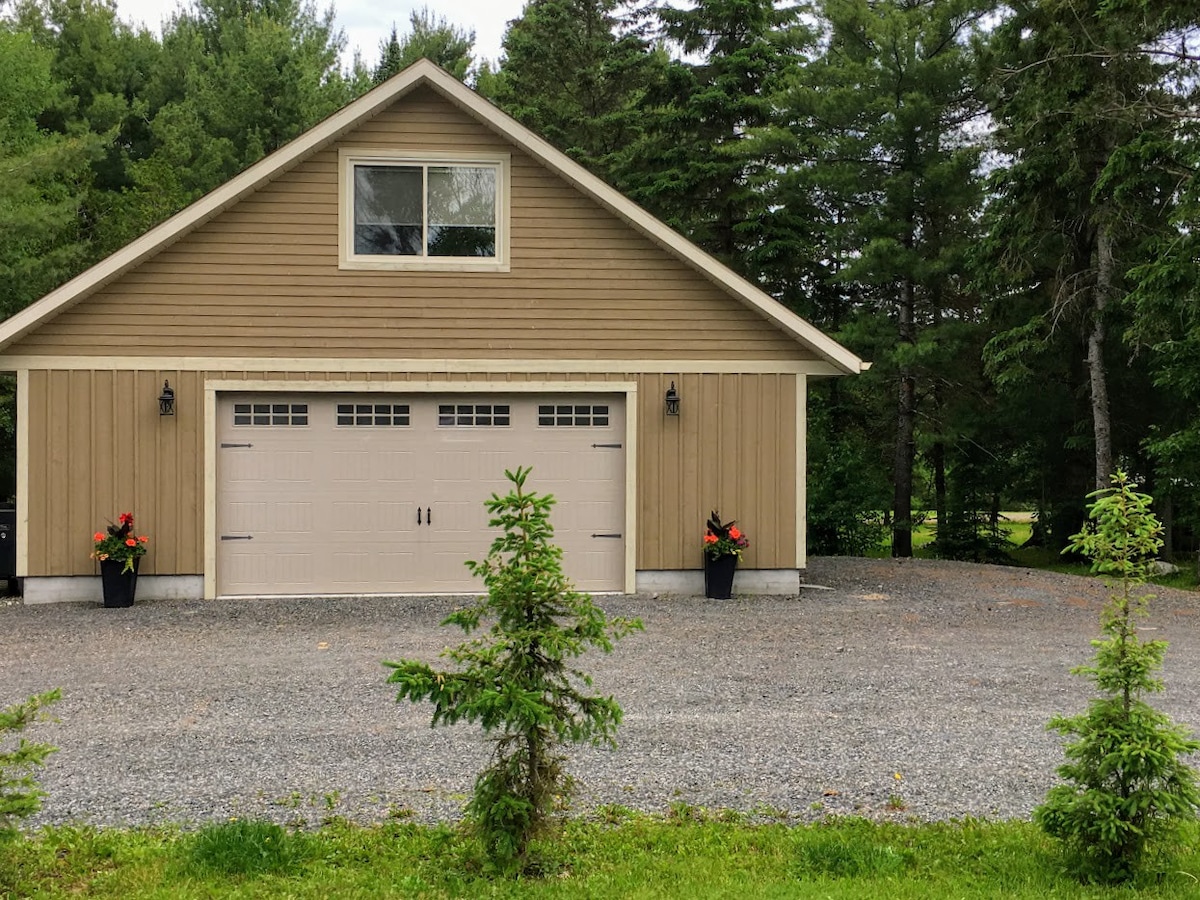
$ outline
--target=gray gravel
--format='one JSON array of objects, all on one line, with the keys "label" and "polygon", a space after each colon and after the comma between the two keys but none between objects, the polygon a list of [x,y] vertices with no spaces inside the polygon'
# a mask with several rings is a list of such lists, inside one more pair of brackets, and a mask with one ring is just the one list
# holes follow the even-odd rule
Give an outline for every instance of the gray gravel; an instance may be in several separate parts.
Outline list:
[{"label": "gray gravel", "polygon": [[[609,613],[641,616],[647,631],[622,641],[611,656],[587,659],[600,691],[613,693],[626,709],[618,751],[578,750],[570,765],[578,781],[577,810],[610,803],[661,813],[675,802],[804,820],[835,813],[922,819],[1026,817],[1052,783],[1062,749],[1043,726],[1052,713],[1082,710],[1089,690],[1066,670],[1087,660],[1104,596],[1103,585],[1087,579],[1017,569],[924,561],[816,559],[808,579],[833,590],[805,590],[801,596],[715,601],[689,597],[599,598]],[[130,610],[108,610],[85,604],[0,608],[0,701],[11,703],[39,690],[62,686],[56,722],[39,725],[29,736],[59,745],[41,780],[49,795],[34,824],[81,821],[99,824],[196,823],[235,816],[316,825],[331,814],[369,822],[396,815],[426,821],[457,818],[487,749],[472,726],[430,729],[428,707],[396,704],[380,660],[407,657],[431,660],[460,633],[437,625],[454,603],[445,597],[140,603]],[[1153,606],[1148,635],[1168,639],[1167,690],[1157,703],[1181,722],[1200,723],[1200,595],[1163,589]],[[889,809],[891,795],[903,798],[904,811]]]}]

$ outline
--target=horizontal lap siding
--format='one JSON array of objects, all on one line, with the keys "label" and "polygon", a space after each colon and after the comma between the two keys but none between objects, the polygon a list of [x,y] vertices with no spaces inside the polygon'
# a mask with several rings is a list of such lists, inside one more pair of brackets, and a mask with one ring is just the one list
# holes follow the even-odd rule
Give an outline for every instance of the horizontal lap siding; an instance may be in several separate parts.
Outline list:
[{"label": "horizontal lap siding", "polygon": [[[396,382],[398,392],[408,380],[510,383],[576,380],[638,383],[638,490],[636,566],[640,569],[693,568],[700,566],[699,544],[705,516],[714,507],[745,525],[753,543],[744,560],[749,567],[787,568],[795,565],[794,497],[795,493],[795,377],[775,375],[680,375],[521,373],[494,375],[480,373],[200,372],[31,371],[29,415],[29,575],[91,575],[97,571],[89,556],[92,532],[124,511],[134,511],[138,532],[152,537],[141,571],[147,574],[199,574],[203,571],[204,431],[202,420],[205,380]],[[176,391],[177,416],[160,418],[155,400],[166,378]],[[683,399],[679,418],[663,415],[662,396],[673,377]]]},{"label": "horizontal lap siding", "polygon": [[456,108],[425,89],[411,96],[341,140],[341,147],[395,147],[420,151],[496,151],[512,153],[511,271],[507,273],[423,273],[338,270],[337,148],[324,150],[16,344],[11,354],[289,357],[347,355],[362,358],[522,358],[548,351],[561,358],[715,358],[794,359],[814,356],[704,278]]}]

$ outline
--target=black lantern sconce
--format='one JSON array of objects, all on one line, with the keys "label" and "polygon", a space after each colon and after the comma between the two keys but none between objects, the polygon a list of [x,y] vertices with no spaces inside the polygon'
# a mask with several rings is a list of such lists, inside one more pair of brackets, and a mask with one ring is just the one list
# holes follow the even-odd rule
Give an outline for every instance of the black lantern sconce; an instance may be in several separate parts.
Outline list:
[{"label": "black lantern sconce", "polygon": [[158,398],[160,416],[173,416],[175,413],[175,391],[170,387],[169,382],[165,380],[162,392]]},{"label": "black lantern sconce", "polygon": [[680,396],[676,389],[675,383],[673,380],[664,396],[665,408],[665,412],[667,416],[678,416],[680,408]]}]

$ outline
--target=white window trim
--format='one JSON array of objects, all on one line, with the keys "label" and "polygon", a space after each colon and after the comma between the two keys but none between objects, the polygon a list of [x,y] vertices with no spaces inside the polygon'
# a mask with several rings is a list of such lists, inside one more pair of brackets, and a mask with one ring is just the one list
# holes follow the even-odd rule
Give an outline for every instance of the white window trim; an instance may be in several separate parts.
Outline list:
[{"label": "white window trim", "polygon": [[[509,272],[510,173],[511,159],[510,154],[467,152],[444,154],[389,148],[379,149],[343,148],[339,151],[339,215],[338,236],[340,269],[460,272]],[[375,164],[452,165],[493,165],[497,171],[496,236],[496,256],[491,258],[364,255],[354,254],[354,169],[357,164]]]}]

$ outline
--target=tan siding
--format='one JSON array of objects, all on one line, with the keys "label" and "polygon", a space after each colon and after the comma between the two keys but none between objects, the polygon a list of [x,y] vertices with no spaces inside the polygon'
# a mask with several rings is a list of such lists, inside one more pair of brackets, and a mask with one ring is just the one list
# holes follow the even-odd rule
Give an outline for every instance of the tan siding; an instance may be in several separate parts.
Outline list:
[{"label": "tan siding", "polygon": [[[726,519],[736,519],[752,540],[742,563],[747,568],[795,568],[795,378],[776,375],[670,375],[641,376],[639,390],[642,395],[639,420],[639,521],[638,569],[700,568],[702,562],[701,545],[704,523],[713,508]],[[681,396],[681,414],[677,419],[665,416],[661,399],[673,379]]]},{"label": "tan siding", "polygon": [[[479,373],[199,372],[34,371],[30,373],[30,575],[90,575],[97,570],[89,557],[91,533],[124,510],[136,514],[138,532],[151,535],[151,546],[141,571],[151,574],[201,574],[203,567],[203,386],[206,380],[283,381],[394,381],[399,388],[407,381],[524,382],[576,380],[638,382],[638,539],[635,561],[638,569],[699,568],[702,525],[712,507],[742,523],[753,541],[743,563],[750,568],[793,568],[795,552],[795,376],[774,375],[677,375],[522,373],[491,375]],[[159,417],[155,401],[166,378],[176,391],[177,416]],[[662,397],[672,378],[683,398],[681,416],[669,419],[663,414]]]},{"label": "tan siding", "polygon": [[195,356],[477,358],[525,357],[548,351],[561,358],[814,358],[812,353],[483,126],[425,89],[414,93],[343,139],[341,147],[397,147],[421,151],[512,151],[511,271],[507,273],[429,273],[338,270],[337,148],[324,150],[77,306],[61,314],[9,349],[12,354]]},{"label": "tan siding", "polygon": [[[203,396],[201,373],[104,371],[30,372],[29,537],[29,575],[94,575],[90,536],[125,512],[134,512],[136,532],[151,536],[150,549],[139,570],[146,573],[196,574],[202,571],[202,429],[198,428]],[[159,417],[156,399],[166,377],[176,391],[179,416]]]}]

